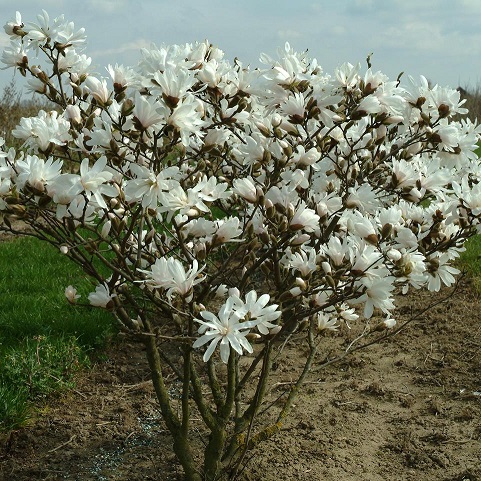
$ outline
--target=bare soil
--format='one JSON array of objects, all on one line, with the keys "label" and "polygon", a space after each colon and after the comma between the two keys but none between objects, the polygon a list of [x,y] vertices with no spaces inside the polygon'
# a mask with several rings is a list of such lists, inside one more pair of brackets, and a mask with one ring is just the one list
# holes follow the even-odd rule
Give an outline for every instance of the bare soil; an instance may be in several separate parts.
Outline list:
[{"label": "bare soil", "polygon": [[[340,363],[311,373],[304,391],[299,397],[288,421],[281,432],[260,446],[253,454],[243,474],[244,481],[309,481],[313,480],[370,481],[468,481],[481,480],[481,301],[469,281],[463,281],[460,287],[448,301],[431,309],[397,336],[352,355]],[[98,363],[79,380],[76,389],[64,397],[49,400],[48,406],[41,409],[32,425],[0,438],[0,480],[28,481],[35,480],[117,481],[180,480],[182,476],[170,449],[170,438],[159,416],[144,353],[140,345],[124,342],[114,346],[107,352],[107,360]],[[292,350],[275,372],[270,396],[274,399],[289,387],[302,356]],[[413,292],[403,298],[396,317],[405,319],[446,295],[446,291],[439,294]],[[345,338],[333,337],[333,345],[345,346]],[[170,381],[173,397],[177,387],[173,377]]]}]

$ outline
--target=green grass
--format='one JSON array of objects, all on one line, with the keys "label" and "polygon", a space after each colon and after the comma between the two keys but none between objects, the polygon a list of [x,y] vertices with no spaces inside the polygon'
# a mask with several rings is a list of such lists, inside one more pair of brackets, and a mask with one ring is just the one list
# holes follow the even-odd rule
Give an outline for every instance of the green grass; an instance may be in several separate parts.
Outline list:
[{"label": "green grass", "polygon": [[478,144],[478,148],[475,151],[475,152],[478,157],[481,157],[481,145]]},{"label": "green grass", "polygon": [[79,301],[87,302],[87,294],[94,289],[79,267],[74,266],[68,259],[52,246],[32,238],[20,238],[0,244],[0,430],[9,430],[24,424],[32,413],[31,406],[52,393],[71,387],[76,372],[90,363],[87,353],[104,345],[106,341],[114,332],[112,319],[108,312],[86,306],[72,306],[66,300],[64,294],[65,287],[70,284],[74,285],[82,296]]},{"label": "green grass", "polygon": [[466,251],[462,253],[457,264],[458,268],[464,271],[473,278],[476,289],[481,293],[481,235],[477,235],[470,238],[465,245]]},{"label": "green grass", "polygon": [[[481,293],[481,235],[477,235],[470,238],[465,245],[466,251],[462,253],[458,262],[458,267],[467,273],[473,278],[476,289]],[[475,152],[481,158],[481,142],[480,142]]]}]

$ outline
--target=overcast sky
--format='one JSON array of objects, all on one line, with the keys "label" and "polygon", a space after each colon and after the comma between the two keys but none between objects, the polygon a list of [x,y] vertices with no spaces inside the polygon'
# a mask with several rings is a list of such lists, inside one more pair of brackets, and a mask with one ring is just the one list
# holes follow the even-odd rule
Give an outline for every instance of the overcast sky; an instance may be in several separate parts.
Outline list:
[{"label": "overcast sky", "polygon": [[[424,75],[430,80],[443,86],[477,86],[481,79],[481,0],[168,0],[18,0],[11,2],[0,0],[0,25],[15,18],[15,9],[21,12],[23,21],[34,21],[43,7],[52,18],[62,14],[79,28],[85,26],[88,40],[87,54],[92,57],[97,72],[107,75],[104,67],[111,63],[136,65],[141,47],[147,47],[153,42],[158,45],[208,40],[223,50],[231,61],[236,55],[245,64],[258,65],[259,54],[263,52],[273,55],[278,47],[288,41],[298,52],[308,49],[327,73],[332,73],[335,67],[346,61],[365,64],[366,56],[372,52],[373,69],[380,70],[394,79],[402,71],[413,76]],[[0,89],[11,80],[13,70],[0,70]],[[9,38],[1,29],[0,44],[2,48],[9,43]]]}]

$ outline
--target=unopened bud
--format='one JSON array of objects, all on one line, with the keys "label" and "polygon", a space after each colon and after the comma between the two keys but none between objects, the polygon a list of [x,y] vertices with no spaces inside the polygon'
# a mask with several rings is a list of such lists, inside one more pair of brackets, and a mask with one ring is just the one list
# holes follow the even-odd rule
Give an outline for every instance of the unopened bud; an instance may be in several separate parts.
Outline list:
[{"label": "unopened bud", "polygon": [[384,331],[384,330],[393,328],[396,324],[396,320],[391,318],[387,318],[389,319],[386,319],[382,322],[377,325],[373,328],[373,331]]},{"label": "unopened bud", "polygon": [[292,297],[296,297],[300,295],[302,292],[301,288],[297,286],[292,288],[289,291]]},{"label": "unopened bud", "polygon": [[287,206],[287,216],[289,220],[293,218],[295,214],[295,208],[292,203],[289,203]]},{"label": "unopened bud", "polygon": [[270,240],[270,237],[267,231],[263,230],[259,235],[260,240],[265,244],[269,244]]},{"label": "unopened bud", "polygon": [[441,118],[445,118],[449,116],[450,112],[450,108],[449,106],[445,104],[441,104],[438,108],[439,117]]},{"label": "unopened bud", "polygon": [[269,334],[272,336],[276,335],[281,331],[282,327],[283,326],[278,325],[269,330]]},{"label": "unopened bud", "polygon": [[126,99],[122,104],[121,110],[121,114],[124,116],[127,116],[131,114],[134,108],[134,104],[132,100],[130,99]]},{"label": "unopened bud", "polygon": [[110,220],[104,223],[106,224],[103,225],[100,236],[104,239],[106,239],[109,234],[110,230],[112,226],[112,222]]},{"label": "unopened bud", "polygon": [[290,243],[291,246],[297,246],[301,245],[310,240],[310,235],[305,233],[301,233],[303,234],[299,234],[292,239]]},{"label": "unopened bud", "polygon": [[307,288],[307,284],[303,278],[297,277],[295,281],[296,285],[303,291],[305,291]]},{"label": "unopened bud", "polygon": [[375,234],[371,234],[364,238],[364,240],[365,240],[369,243],[373,245],[377,245],[379,241],[378,236]]},{"label": "unopened bud", "polygon": [[389,237],[391,235],[393,228],[392,224],[388,223],[387,223],[383,225],[381,233],[383,239],[385,239]]},{"label": "unopened bud", "polygon": [[327,283],[332,289],[336,290],[336,284],[332,276],[328,275],[327,274],[325,278]]}]

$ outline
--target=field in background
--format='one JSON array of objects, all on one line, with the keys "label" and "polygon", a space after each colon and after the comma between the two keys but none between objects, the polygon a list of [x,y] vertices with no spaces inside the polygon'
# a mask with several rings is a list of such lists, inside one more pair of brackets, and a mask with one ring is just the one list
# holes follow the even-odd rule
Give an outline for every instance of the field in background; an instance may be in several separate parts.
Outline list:
[{"label": "field in background", "polygon": [[114,333],[112,318],[108,312],[86,306],[71,306],[64,296],[65,287],[71,284],[76,286],[84,301],[88,304],[87,294],[94,289],[79,268],[74,269],[69,260],[51,246],[33,238],[21,238],[7,241],[0,239],[0,431],[15,428],[25,423],[33,414],[31,406],[40,405],[46,396],[73,387],[74,377],[79,370],[89,365],[89,354],[104,346],[107,340]]}]

